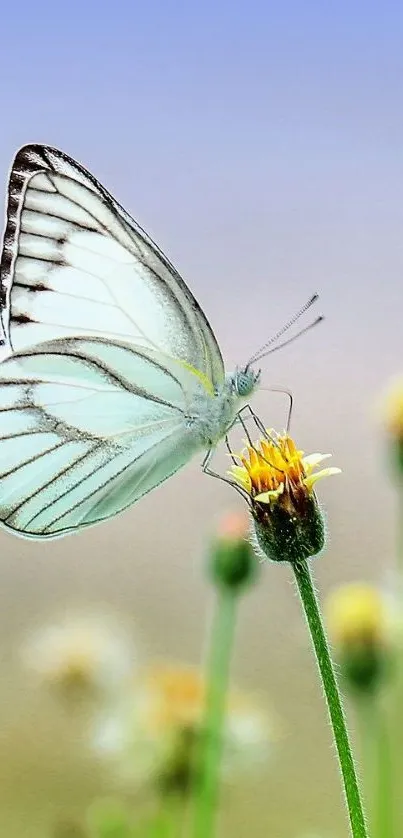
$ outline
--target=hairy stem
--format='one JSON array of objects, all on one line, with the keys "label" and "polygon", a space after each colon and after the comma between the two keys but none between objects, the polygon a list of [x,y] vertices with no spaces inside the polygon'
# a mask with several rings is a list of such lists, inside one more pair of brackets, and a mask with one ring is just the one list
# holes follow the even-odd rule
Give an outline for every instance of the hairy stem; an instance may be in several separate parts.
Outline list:
[{"label": "hairy stem", "polygon": [[368,838],[362,801],[342,704],[320,611],[318,600],[314,588],[308,563],[304,560],[292,565],[311,638],[327,704],[340,766],[351,831],[352,838]]}]

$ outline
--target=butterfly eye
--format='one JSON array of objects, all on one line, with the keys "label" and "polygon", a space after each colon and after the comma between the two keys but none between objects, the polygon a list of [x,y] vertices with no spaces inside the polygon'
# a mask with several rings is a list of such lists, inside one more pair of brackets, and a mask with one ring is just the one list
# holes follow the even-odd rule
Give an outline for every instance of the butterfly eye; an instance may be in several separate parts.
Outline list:
[{"label": "butterfly eye", "polygon": [[237,373],[235,380],[235,388],[237,393],[240,397],[244,397],[249,395],[253,391],[256,381],[256,374],[252,369],[247,369]]}]

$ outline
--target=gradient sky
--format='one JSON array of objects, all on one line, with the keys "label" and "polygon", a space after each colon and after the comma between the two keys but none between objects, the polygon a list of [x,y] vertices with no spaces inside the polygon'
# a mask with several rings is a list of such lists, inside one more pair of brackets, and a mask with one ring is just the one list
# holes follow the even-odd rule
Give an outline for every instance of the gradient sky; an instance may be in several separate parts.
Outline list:
[{"label": "gradient sky", "polygon": [[[187,3],[29,3],[25,0],[2,10],[0,64],[0,177],[5,189],[8,169],[17,147],[33,140],[57,146],[86,165],[149,232],[176,265],[204,307],[230,365],[241,363],[316,290],[326,323],[264,363],[264,382],[289,386],[295,395],[294,433],[305,449],[331,451],[344,473],[324,487],[331,535],[329,554],[317,570],[323,587],[360,574],[373,579],[387,568],[393,549],[393,498],[384,470],[375,405],[389,375],[403,371],[403,5],[398,2]],[[0,629],[11,638],[59,602],[103,600],[132,615],[157,650],[197,659],[205,601],[200,568],[203,540],[217,511],[237,502],[225,488],[199,476],[197,462],[121,518],[75,538],[41,546],[0,534],[1,576]],[[277,672],[269,686],[292,715],[284,660],[297,666],[293,628],[283,636],[282,621],[299,626],[295,603],[288,604],[289,579],[281,570],[251,602],[244,625],[238,669],[254,685],[268,687],[267,665]],[[311,754],[313,777],[295,790],[294,805],[314,806],[323,794],[328,802],[322,829],[336,817],[329,794],[325,744],[321,759]],[[319,712],[306,679],[299,686],[307,730]],[[260,416],[270,425],[279,404],[264,392],[257,399]],[[304,740],[303,730],[295,741],[295,774]],[[280,642],[266,644],[270,630]]]}]

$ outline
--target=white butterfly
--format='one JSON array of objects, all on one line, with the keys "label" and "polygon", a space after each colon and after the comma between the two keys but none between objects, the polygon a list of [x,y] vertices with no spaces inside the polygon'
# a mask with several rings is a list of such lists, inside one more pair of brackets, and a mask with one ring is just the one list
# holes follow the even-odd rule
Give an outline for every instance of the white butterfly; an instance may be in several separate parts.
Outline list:
[{"label": "white butterfly", "polygon": [[259,382],[259,372],[248,365],[232,374],[225,375],[221,353],[208,322],[189,289],[159,248],[89,172],[58,150],[39,145],[27,145],[17,153],[10,176],[6,227],[1,264],[1,314],[6,358],[0,365],[0,523],[19,534],[36,538],[53,538],[114,516],[181,468],[198,451],[210,451],[227,432]]}]

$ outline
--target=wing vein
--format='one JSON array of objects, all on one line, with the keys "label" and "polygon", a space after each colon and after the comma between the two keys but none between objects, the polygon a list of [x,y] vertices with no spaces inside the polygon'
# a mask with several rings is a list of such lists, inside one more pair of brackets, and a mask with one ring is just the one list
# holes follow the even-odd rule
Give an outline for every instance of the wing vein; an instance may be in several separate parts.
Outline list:
[{"label": "wing vein", "polygon": [[[122,476],[125,472],[141,459],[144,453],[142,453],[132,461],[126,465],[110,478],[100,484],[86,496],[75,504],[71,506],[68,511],[69,513],[80,507],[84,503],[88,501],[91,497],[117,478]],[[66,511],[51,520],[46,526],[43,531],[44,532],[48,531],[56,523],[66,515]],[[87,479],[87,476],[79,481],[72,487],[71,487],[56,500],[64,498],[74,489],[75,489]],[[157,447],[158,443],[155,443],[147,449],[147,454]],[[104,465],[104,463],[92,472],[92,475],[96,474]],[[166,437],[169,437],[176,433],[177,429],[175,429]],[[52,501],[45,509],[49,509],[56,501]],[[30,525],[38,515],[36,515],[29,522]]]},{"label": "wing vein", "polygon": [[[20,502],[16,507],[14,507],[5,520],[6,522],[26,505],[30,501],[47,488],[59,479],[67,474],[70,470],[78,465],[102,446],[101,442],[96,444],[88,451],[73,460],[73,462],[66,466],[57,473]],[[42,508],[33,518],[28,521],[27,526],[44,510]],[[58,496],[54,502],[60,499]],[[47,509],[48,505],[43,508]],[[75,485],[71,488],[74,489]]]},{"label": "wing vein", "polygon": [[53,452],[57,450],[65,444],[64,440],[63,440],[47,449],[46,449],[22,462],[18,463],[18,465],[10,469],[5,472],[0,472],[0,481],[9,476],[17,472],[22,468],[34,462],[39,459],[43,456]]}]

